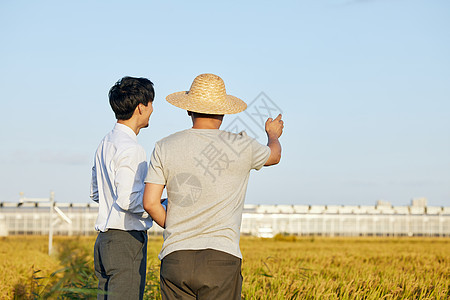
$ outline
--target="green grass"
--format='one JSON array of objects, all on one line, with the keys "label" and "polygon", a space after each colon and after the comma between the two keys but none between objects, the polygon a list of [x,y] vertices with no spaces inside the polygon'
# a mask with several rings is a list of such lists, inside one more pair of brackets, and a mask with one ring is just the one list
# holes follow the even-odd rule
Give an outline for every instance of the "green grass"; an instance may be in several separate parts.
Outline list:
[{"label": "green grass", "polygon": [[[243,289],[243,299],[450,299],[450,239],[446,238],[319,238],[315,237],[301,238],[277,236],[273,239],[263,239],[247,237],[241,237],[241,249],[244,257],[242,272],[244,278]],[[0,299],[62,299],[95,298],[96,279],[93,275],[93,250],[94,237],[84,238],[57,237],[54,241],[55,252],[50,258],[47,254],[47,237],[7,237],[1,239],[0,250]],[[160,299],[159,290],[159,262],[157,258],[162,242],[161,238],[150,237],[148,247],[147,287],[145,293],[145,299]]]}]

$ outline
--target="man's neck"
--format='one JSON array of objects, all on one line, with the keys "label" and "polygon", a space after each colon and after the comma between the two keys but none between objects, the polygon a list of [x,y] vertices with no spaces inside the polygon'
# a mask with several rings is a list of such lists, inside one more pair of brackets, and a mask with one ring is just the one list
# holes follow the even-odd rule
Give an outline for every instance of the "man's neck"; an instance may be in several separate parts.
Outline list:
[{"label": "man's neck", "polygon": [[221,125],[222,121],[220,120],[209,118],[194,118],[193,121],[193,127],[191,128],[198,129],[219,129]]},{"label": "man's neck", "polygon": [[136,135],[138,135],[141,128],[138,125],[136,121],[132,118],[128,120],[117,120],[117,123],[122,124],[130,128],[134,131]]},{"label": "man's neck", "polygon": [[191,117],[194,129],[219,129],[222,123],[223,119],[223,115],[210,115],[194,113],[188,112],[188,113]]}]

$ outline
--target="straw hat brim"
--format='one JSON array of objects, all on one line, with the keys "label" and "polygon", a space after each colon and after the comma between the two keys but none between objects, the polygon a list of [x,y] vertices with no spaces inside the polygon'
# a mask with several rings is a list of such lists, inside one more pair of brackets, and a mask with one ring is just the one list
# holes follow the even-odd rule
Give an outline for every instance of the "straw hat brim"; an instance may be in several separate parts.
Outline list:
[{"label": "straw hat brim", "polygon": [[208,102],[208,99],[200,99],[190,96],[188,92],[184,91],[176,92],[171,94],[166,97],[166,100],[173,105],[179,108],[190,111],[199,113],[210,114],[235,114],[243,111],[247,108],[247,104],[239,98],[229,95],[227,95],[218,101],[214,101]]}]

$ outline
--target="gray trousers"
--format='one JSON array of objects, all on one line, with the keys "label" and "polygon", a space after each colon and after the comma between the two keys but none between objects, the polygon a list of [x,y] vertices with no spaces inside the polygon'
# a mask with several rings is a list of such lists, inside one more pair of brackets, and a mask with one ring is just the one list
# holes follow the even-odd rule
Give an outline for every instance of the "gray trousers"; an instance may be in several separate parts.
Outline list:
[{"label": "gray trousers", "polygon": [[203,250],[188,250],[176,251],[164,257],[161,263],[160,281],[161,285],[161,294],[163,300],[182,299],[207,299],[222,300],[241,299],[242,278],[241,271],[241,259],[227,253],[210,249]]},{"label": "gray trousers", "polygon": [[96,299],[106,299],[110,300],[117,299],[143,299],[146,277],[147,247],[147,233],[144,231],[124,231],[111,229],[105,232],[100,232],[97,237],[94,248],[94,259],[95,273],[99,281],[98,287],[99,293]]}]

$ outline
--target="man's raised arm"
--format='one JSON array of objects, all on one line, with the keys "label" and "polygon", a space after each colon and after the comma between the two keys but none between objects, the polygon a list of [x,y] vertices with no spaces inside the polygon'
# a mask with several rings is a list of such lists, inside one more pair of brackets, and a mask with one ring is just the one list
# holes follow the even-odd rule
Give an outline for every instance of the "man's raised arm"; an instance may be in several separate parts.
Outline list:
[{"label": "man's raised arm", "polygon": [[275,165],[279,163],[281,158],[281,145],[279,141],[279,137],[281,136],[283,131],[284,124],[281,113],[274,119],[270,118],[266,121],[265,125],[265,129],[268,137],[268,142],[267,146],[271,149],[271,153],[267,161],[264,166],[268,166]]}]

